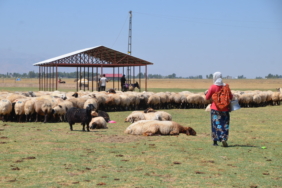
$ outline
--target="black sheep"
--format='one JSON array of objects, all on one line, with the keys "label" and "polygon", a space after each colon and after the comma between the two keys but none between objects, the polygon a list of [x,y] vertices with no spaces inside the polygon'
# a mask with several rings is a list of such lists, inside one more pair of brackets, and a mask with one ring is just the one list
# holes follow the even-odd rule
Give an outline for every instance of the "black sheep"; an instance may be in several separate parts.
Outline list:
[{"label": "black sheep", "polygon": [[66,116],[68,122],[70,126],[70,130],[72,131],[73,129],[72,125],[76,123],[82,122],[81,123],[82,127],[83,126],[82,130],[85,131],[85,125],[87,125],[87,131],[91,131],[89,129],[89,122],[90,122],[92,118],[91,113],[92,110],[94,110],[94,106],[93,104],[89,104],[86,109],[74,108],[76,107],[71,108],[67,111]]},{"label": "black sheep", "polygon": [[106,122],[109,122],[110,120],[110,118],[107,112],[99,110],[98,112],[98,116],[100,116],[104,118]]}]

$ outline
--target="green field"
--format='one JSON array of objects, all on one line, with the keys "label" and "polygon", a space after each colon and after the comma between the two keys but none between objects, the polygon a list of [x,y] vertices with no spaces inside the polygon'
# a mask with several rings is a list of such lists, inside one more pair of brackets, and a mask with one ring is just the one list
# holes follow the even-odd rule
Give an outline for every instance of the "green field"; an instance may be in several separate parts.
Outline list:
[{"label": "green field", "polygon": [[282,141],[281,137],[282,125],[281,106],[269,106],[258,108],[245,108],[231,113],[231,128],[228,148],[212,146],[210,135],[210,115],[202,109],[184,109],[164,110],[172,114],[173,120],[185,126],[190,126],[197,131],[197,136],[187,136],[183,134],[176,136],[156,136],[150,137],[127,135],[122,133],[129,124],[123,122],[124,118],[131,112],[109,112],[111,119],[118,122],[114,124],[108,124],[109,129],[82,132],[79,124],[74,124],[74,131],[70,131],[67,123],[20,123],[8,122],[0,123],[0,144],[1,148],[0,163],[0,187],[121,187],[244,187],[282,187],[282,164],[281,160],[282,152]]}]

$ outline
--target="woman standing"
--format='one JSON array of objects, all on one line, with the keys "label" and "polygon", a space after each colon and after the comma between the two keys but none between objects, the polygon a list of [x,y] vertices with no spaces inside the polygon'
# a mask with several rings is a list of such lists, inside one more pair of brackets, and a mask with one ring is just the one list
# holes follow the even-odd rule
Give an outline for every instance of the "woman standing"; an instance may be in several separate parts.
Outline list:
[{"label": "woman standing", "polygon": [[[211,107],[211,127],[213,143],[214,146],[218,146],[217,141],[222,142],[223,146],[224,147],[228,147],[227,140],[228,140],[230,120],[229,110],[227,107],[221,110],[216,106],[214,102],[212,102]],[[211,99],[212,95],[217,92],[220,91],[223,86],[225,86],[225,83],[223,83],[222,78],[222,74],[219,72],[215,72],[213,75],[213,84],[205,94],[206,94],[206,98],[207,100]],[[230,91],[229,98],[231,100],[233,96],[232,95]]]}]

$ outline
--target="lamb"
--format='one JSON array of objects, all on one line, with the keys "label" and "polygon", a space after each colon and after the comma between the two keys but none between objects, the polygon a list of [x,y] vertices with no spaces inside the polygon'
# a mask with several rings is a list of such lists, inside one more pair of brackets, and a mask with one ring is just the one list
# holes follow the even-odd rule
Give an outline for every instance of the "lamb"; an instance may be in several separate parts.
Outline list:
[{"label": "lamb", "polygon": [[90,123],[89,122],[90,129],[108,129],[107,124],[107,123],[103,117],[93,117]]},{"label": "lamb", "polygon": [[2,116],[2,120],[3,122],[7,121],[8,118],[12,110],[12,105],[11,101],[6,99],[2,99],[1,101],[0,99],[0,116]]},{"label": "lamb", "polygon": [[196,135],[196,131],[193,128],[189,127],[185,127],[175,122],[171,121],[165,121],[147,120],[142,120],[144,121],[139,121],[132,124],[123,132],[127,134],[139,135],[150,136],[162,134],[160,135],[179,135],[180,133],[184,133],[187,135],[191,135],[195,136]]},{"label": "lamb", "polygon": [[83,126],[82,131],[85,131],[85,124],[87,127],[87,131],[91,131],[89,129],[89,123],[92,119],[91,113],[94,108],[93,104],[89,104],[86,109],[82,109],[76,108],[74,107],[69,109],[66,114],[66,118],[69,124],[71,132],[72,130],[73,132],[73,124],[78,123],[80,122],[82,126]]}]

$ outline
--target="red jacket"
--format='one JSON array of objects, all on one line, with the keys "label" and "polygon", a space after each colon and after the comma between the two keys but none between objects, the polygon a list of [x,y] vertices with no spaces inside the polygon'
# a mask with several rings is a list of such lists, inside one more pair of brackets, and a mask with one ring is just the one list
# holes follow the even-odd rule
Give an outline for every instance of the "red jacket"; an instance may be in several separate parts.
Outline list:
[{"label": "red jacket", "polygon": [[[216,92],[220,91],[223,86],[212,85],[212,87],[211,85],[207,93],[206,94],[206,98],[207,100],[211,99],[212,95]],[[218,108],[216,106],[214,102],[212,102],[211,107],[211,109],[215,110],[220,111]],[[232,100],[233,96],[230,92],[230,94],[229,99]],[[222,110],[221,111],[230,111],[228,110],[230,109],[226,108]]]}]

